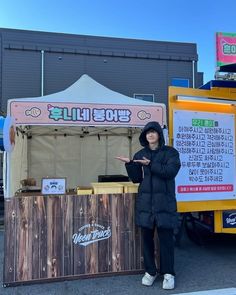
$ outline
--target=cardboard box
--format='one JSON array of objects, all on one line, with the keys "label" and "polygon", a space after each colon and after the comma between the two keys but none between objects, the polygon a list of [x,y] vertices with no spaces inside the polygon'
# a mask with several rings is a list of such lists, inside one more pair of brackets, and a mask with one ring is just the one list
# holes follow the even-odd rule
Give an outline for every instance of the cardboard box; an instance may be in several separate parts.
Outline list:
[{"label": "cardboard box", "polygon": [[130,182],[118,182],[123,185],[123,192],[126,193],[136,193],[138,192],[138,188],[139,184],[137,184]]},{"label": "cardboard box", "polygon": [[119,183],[111,182],[103,182],[99,183],[91,183],[91,184],[93,188],[94,194],[122,194],[123,192],[123,185]]},{"label": "cardboard box", "polygon": [[78,186],[77,189],[77,195],[89,195],[93,194],[93,188],[91,187],[86,187]]}]

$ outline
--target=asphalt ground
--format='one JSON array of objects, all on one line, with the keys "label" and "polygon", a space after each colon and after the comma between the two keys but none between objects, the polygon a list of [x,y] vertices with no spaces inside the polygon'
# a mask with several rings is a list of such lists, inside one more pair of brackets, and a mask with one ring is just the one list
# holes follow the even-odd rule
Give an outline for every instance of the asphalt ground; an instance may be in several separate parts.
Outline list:
[{"label": "asphalt ground", "polygon": [[[14,287],[0,288],[0,295],[34,295],[39,294],[46,295],[76,294],[85,295],[91,294],[94,295],[98,294],[101,295],[110,294],[114,295],[119,294],[131,295],[172,294],[178,294],[209,295],[213,294],[222,295],[236,295],[236,235],[224,235],[204,236],[202,245],[200,246],[188,239],[185,232],[180,245],[175,251],[176,260],[175,264],[176,272],[176,289],[168,291],[162,289],[162,278],[158,278],[152,287],[146,287],[141,285],[141,281],[142,275],[127,275],[87,279],[81,279],[69,281],[45,283],[30,285],[23,285]],[[2,287],[3,259],[4,255],[3,251],[4,237],[3,228],[0,232],[0,263],[1,267],[0,272]],[[191,293],[197,291],[206,291],[198,293]]]}]

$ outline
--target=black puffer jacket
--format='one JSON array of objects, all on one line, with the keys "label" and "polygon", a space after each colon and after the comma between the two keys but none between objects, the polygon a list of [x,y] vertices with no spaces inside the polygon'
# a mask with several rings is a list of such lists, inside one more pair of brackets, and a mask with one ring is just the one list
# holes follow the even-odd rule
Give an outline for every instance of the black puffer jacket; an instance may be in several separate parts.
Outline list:
[{"label": "black puffer jacket", "polygon": [[[140,144],[145,147],[135,154],[133,159],[142,159],[145,157],[150,160],[150,164],[147,166],[143,166],[139,163],[131,162],[126,164],[127,172],[131,180],[135,183],[140,183],[136,201],[135,216],[136,224],[142,227],[153,228],[154,223],[156,223],[158,227],[167,228],[174,228],[177,224],[177,220],[175,190],[175,178],[180,168],[180,160],[178,151],[172,147],[166,146],[165,143],[162,129],[159,123],[155,122],[149,122],[144,128],[139,138]],[[159,134],[159,147],[155,150],[151,150],[146,139],[146,132],[151,129],[156,130]]]}]

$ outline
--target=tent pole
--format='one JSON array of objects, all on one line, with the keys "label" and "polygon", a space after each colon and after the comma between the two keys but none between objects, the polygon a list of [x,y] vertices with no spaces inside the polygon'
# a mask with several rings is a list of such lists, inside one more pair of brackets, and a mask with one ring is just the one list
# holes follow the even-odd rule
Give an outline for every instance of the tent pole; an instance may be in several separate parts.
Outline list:
[{"label": "tent pole", "polygon": [[5,177],[4,182],[4,198],[8,198],[11,197],[10,192],[10,157],[9,153],[5,152],[4,153],[4,159],[5,157],[4,161],[6,166],[4,168],[4,173]]},{"label": "tent pole", "polygon": [[130,128],[128,131],[129,148],[129,157],[131,160],[132,154],[132,131]]},{"label": "tent pole", "polygon": [[105,151],[106,153],[105,158],[106,156],[105,170],[105,175],[108,175],[108,135],[106,135],[106,150]]},{"label": "tent pole", "polygon": [[27,156],[26,154],[27,160],[27,178],[29,178],[31,174],[30,168],[31,166],[31,139],[28,139],[28,136],[26,136],[26,142]]}]

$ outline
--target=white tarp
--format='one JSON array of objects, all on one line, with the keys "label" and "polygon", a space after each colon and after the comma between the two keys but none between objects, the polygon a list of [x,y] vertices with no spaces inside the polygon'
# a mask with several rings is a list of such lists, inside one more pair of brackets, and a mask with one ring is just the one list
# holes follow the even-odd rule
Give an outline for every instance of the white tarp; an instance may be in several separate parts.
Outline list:
[{"label": "white tarp", "polygon": [[86,74],[83,74],[76,82],[66,89],[62,91],[48,95],[40,97],[31,97],[26,98],[12,99],[8,101],[8,113],[9,111],[10,103],[14,101],[14,102],[18,101],[21,102],[22,100],[27,101],[37,101],[39,98],[41,101],[60,102],[70,102],[89,103],[112,104],[140,105],[151,105],[149,106],[157,105],[161,105],[165,108],[165,105],[145,101],[126,96],[120,93],[111,90],[97,82]]}]

